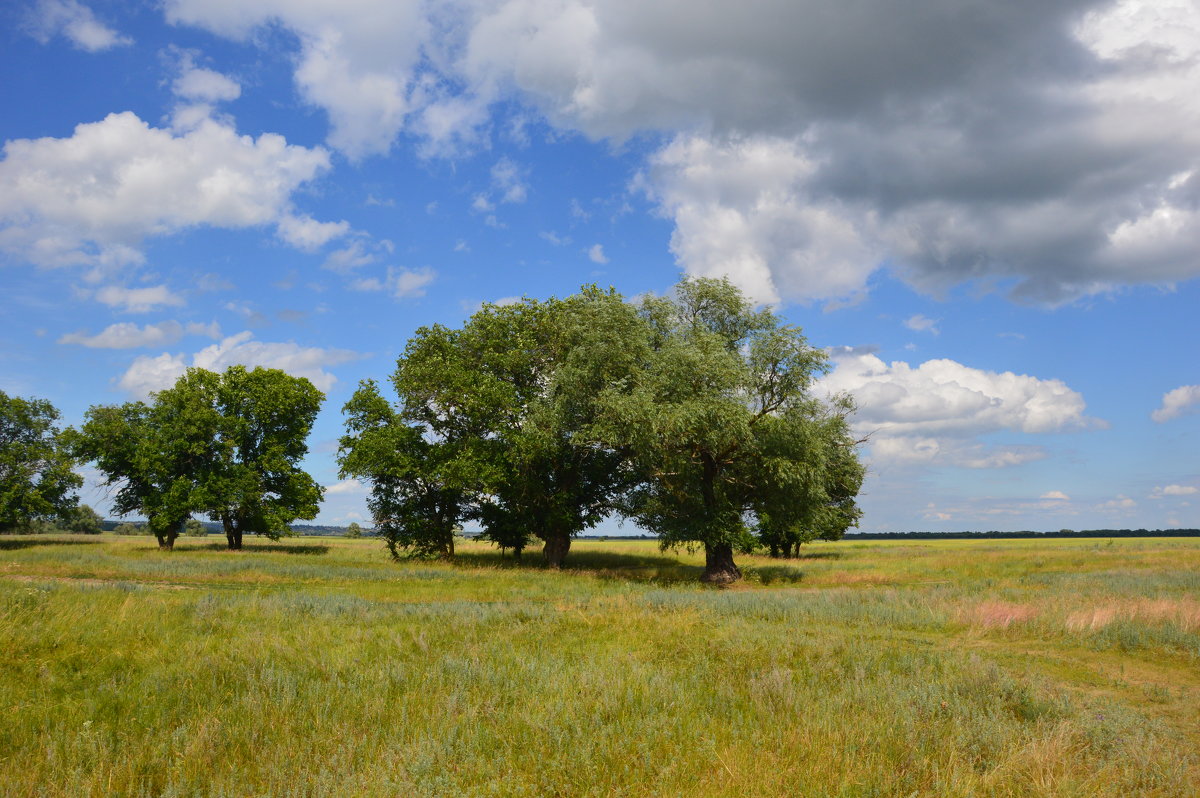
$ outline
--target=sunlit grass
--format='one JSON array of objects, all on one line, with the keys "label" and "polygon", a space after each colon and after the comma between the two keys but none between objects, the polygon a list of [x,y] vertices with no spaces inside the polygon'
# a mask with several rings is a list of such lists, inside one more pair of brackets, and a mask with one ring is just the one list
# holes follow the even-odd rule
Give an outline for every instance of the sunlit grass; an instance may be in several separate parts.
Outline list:
[{"label": "sunlit grass", "polygon": [[533,551],[519,564],[480,544],[464,543],[458,563],[393,563],[377,541],[332,539],[252,540],[244,552],[226,552],[212,539],[183,539],[167,554],[146,538],[0,538],[0,795],[256,795],[269,796],[432,795],[1191,796],[1200,793],[1200,627],[1200,540],[821,542],[790,562],[743,556],[744,583],[724,591],[699,586],[702,554],[661,553],[651,541],[578,541],[563,572],[546,571]]}]

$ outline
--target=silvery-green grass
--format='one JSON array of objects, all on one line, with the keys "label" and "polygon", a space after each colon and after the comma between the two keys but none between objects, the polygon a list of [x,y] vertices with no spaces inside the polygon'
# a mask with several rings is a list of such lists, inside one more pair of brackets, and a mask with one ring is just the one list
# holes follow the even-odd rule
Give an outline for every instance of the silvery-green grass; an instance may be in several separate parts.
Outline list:
[{"label": "silvery-green grass", "polygon": [[108,536],[0,537],[0,796],[1030,796],[1196,796],[1200,788],[1200,541],[1180,539],[816,543],[793,562],[742,556],[746,581],[725,591],[697,585],[703,556],[659,551],[653,542],[577,541],[562,573],[514,562],[481,545],[464,543],[457,563],[392,562],[375,539],[250,540],[242,553],[225,552],[217,537],[179,539],[174,552],[159,552],[151,539]]}]

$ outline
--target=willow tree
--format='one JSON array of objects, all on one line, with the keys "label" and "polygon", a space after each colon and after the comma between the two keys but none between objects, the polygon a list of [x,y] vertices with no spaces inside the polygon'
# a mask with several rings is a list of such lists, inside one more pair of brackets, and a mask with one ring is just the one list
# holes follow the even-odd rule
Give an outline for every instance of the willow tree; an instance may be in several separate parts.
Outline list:
[{"label": "willow tree", "polygon": [[706,551],[705,582],[724,583],[742,578],[733,554],[755,546],[754,531],[762,525],[777,531],[808,528],[832,506],[853,513],[846,504],[858,490],[854,478],[830,479],[831,467],[853,472],[857,458],[845,424],[846,404],[823,402],[813,395],[813,382],[828,366],[824,353],[809,345],[799,329],[786,324],[770,310],[758,310],[728,281],[686,279],[667,298],[646,298],[640,308],[647,355],[622,379],[605,388],[596,399],[599,412],[593,429],[597,438],[626,453],[640,480],[628,497],[627,511],[639,525],[659,535],[663,547],[699,545]]}]

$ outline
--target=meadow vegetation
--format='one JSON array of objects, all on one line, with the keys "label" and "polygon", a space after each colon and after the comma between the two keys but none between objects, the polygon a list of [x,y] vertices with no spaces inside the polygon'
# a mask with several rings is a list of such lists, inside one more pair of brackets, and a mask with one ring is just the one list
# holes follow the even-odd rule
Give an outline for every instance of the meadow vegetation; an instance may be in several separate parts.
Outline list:
[{"label": "meadow vegetation", "polygon": [[106,535],[0,537],[0,795],[447,796],[680,796],[1192,796],[1200,792],[1200,600],[1200,541],[1184,539],[816,542],[796,560],[740,557],[745,580],[726,590],[699,585],[704,553],[662,553],[653,541],[576,541],[565,571],[500,557],[489,545],[458,541],[456,562],[392,561],[378,539],[249,540],[241,553],[201,538],[180,538],[173,553],[160,552],[152,538]]}]

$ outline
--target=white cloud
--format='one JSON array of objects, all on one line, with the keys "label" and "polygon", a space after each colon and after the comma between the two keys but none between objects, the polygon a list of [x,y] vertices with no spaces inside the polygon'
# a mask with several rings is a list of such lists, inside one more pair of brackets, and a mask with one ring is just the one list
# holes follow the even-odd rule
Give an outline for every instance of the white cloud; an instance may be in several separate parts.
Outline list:
[{"label": "white cloud", "polygon": [[1200,492],[1200,487],[1172,484],[1170,485],[1155,487],[1149,497],[1156,500],[1171,497],[1178,497],[1194,495]]},{"label": "white cloud", "polygon": [[340,274],[347,274],[362,266],[375,262],[378,257],[377,253],[368,251],[369,244],[365,239],[357,238],[344,247],[333,252],[327,257],[322,267]]},{"label": "white cloud", "polygon": [[414,270],[406,269],[400,269],[393,272],[389,270],[389,281],[393,295],[399,298],[425,296],[425,288],[435,279],[436,273],[431,269],[426,267]]},{"label": "white cloud", "polygon": [[208,103],[236,100],[240,96],[241,88],[237,82],[227,76],[212,70],[194,65],[191,58],[185,56],[180,73],[172,85],[173,93],[184,99]]},{"label": "white cloud", "polygon": [[28,32],[42,43],[46,43],[55,35],[66,36],[77,48],[90,52],[99,52],[114,47],[132,44],[132,39],[117,32],[97,20],[91,9],[75,0],[39,0],[26,19]]},{"label": "white cloud", "polygon": [[207,325],[193,322],[185,325],[172,320],[154,324],[148,324],[143,327],[128,322],[113,324],[94,336],[89,336],[81,332],[72,333],[62,336],[58,342],[62,344],[78,344],[89,348],[120,349],[170,345],[181,339],[185,333],[189,335],[204,335],[211,338],[220,338],[220,328],[215,321]]},{"label": "white cloud", "polygon": [[520,169],[515,162],[506,157],[501,159],[491,168],[491,175],[493,187],[500,195],[500,201],[506,203],[521,203],[526,200],[528,187],[523,180]]},{"label": "white cloud", "polygon": [[681,266],[690,274],[707,277],[727,277],[756,301],[774,303],[784,297],[800,300],[849,298],[864,289],[867,278],[883,257],[882,250],[865,235],[859,219],[813,200],[803,185],[817,167],[794,141],[775,138],[737,139],[721,144],[700,136],[680,136],[653,157],[649,170],[635,181],[676,223],[670,246]]},{"label": "white cloud", "polygon": [[1123,495],[1119,495],[1114,499],[1098,504],[1096,508],[1105,511],[1116,511],[1131,510],[1138,506],[1134,500]]},{"label": "white cloud", "polygon": [[164,285],[139,288],[126,288],[118,286],[107,286],[96,291],[96,299],[102,303],[128,313],[145,313],[161,307],[172,306],[182,306],[186,303],[183,298],[172,292]]},{"label": "white cloud", "polygon": [[280,369],[294,376],[307,378],[320,390],[328,393],[337,379],[325,369],[359,359],[362,355],[349,350],[300,346],[292,342],[280,343],[254,341],[251,332],[242,332],[196,352],[189,360],[185,355],[164,353],[157,356],[139,356],[119,380],[119,387],[138,398],[171,386],[189,365],[221,373],[230,366],[240,364],[249,367],[261,366]]},{"label": "white cloud", "polygon": [[349,286],[354,290],[372,292],[386,291],[396,298],[416,298],[426,295],[426,287],[436,279],[436,272],[428,267],[413,269],[389,267],[385,278],[373,277],[356,279]]},{"label": "white cloud", "polygon": [[608,257],[604,253],[602,245],[598,243],[591,246],[587,252],[589,259],[593,262],[599,264],[607,264],[609,261]]},{"label": "white cloud", "polygon": [[915,314],[904,321],[904,326],[909,329],[915,331],[928,331],[935,335],[940,334],[937,326],[938,320],[934,319],[930,319],[920,314]]},{"label": "white cloud", "polygon": [[354,495],[365,494],[367,489],[360,481],[354,478],[349,478],[329,486],[324,487],[326,495]]},{"label": "white cloud", "polygon": [[1155,422],[1162,423],[1200,410],[1200,385],[1184,385],[1167,392],[1163,395],[1161,407],[1152,412],[1151,417]]},{"label": "white cloud", "polygon": [[872,353],[833,352],[834,370],[820,381],[822,387],[832,393],[852,393],[859,405],[857,421],[885,433],[912,435],[921,434],[975,434],[1005,430],[1033,433],[1059,432],[1096,426],[1097,422],[1084,415],[1084,398],[1061,382],[1007,372],[999,373],[976,369],[946,358],[927,361],[914,368],[901,360],[886,363]]},{"label": "white cloud", "polygon": [[327,151],[288,144],[282,136],[267,133],[255,138],[238,135],[232,127],[208,118],[181,135],[150,126],[130,112],[112,114],[99,122],[78,125],[71,137],[9,140],[4,147],[5,159],[0,164],[0,248],[42,265],[86,264],[103,267],[143,261],[139,246],[148,237],[165,235],[197,226],[240,228],[294,223],[291,196],[302,185],[330,167]]},{"label": "white cloud", "polygon": [[1045,500],[1068,501],[1070,500],[1069,496],[1061,491],[1053,490],[1054,491],[1049,491],[1041,495],[1040,498]]},{"label": "white cloud", "polygon": [[671,249],[689,274],[727,275],[760,301],[852,300],[868,288],[868,276],[885,261],[920,290],[937,293],[964,282],[1011,291],[1015,299],[1054,304],[1128,284],[1168,283],[1200,276],[1200,174],[1194,154],[1200,149],[1200,6],[1190,0],[1078,0],[1068,3],[972,4],[927,0],[898,7],[884,0],[831,4],[814,0],[761,0],[747,7],[718,0],[648,3],[629,0],[507,0],[434,4],[410,0],[350,0],[339,2],[166,0],[168,19],[246,41],[268,25],[287,29],[299,44],[294,78],[304,99],[326,111],[331,124],[329,142],[354,158],[388,151],[405,125],[438,153],[457,140],[484,146],[491,108],[523,118],[534,109],[554,127],[619,142],[649,130],[669,140],[648,165],[639,184],[675,223]]},{"label": "white cloud", "polygon": [[1012,445],[989,448],[974,440],[977,436],[1004,431],[1031,434],[1065,432],[1100,426],[1104,423],[1086,416],[1084,398],[1060,381],[976,369],[949,359],[930,360],[914,367],[902,361],[884,362],[873,353],[855,350],[833,351],[834,369],[817,383],[820,390],[832,393],[848,393],[856,399],[855,430],[868,435],[872,458],[879,461],[958,465],[973,468],[993,468],[1019,465],[1044,458],[1046,453],[1040,446]]},{"label": "white cloud", "polygon": [[306,215],[297,215],[287,214],[279,220],[277,230],[279,237],[297,249],[310,252],[315,251],[330,241],[343,236],[351,229],[347,221],[331,222],[319,222]]},{"label": "white cloud", "polygon": [[421,43],[428,40],[431,23],[422,13],[426,5],[415,0],[353,0],[343,3],[296,3],[289,0],[262,0],[252,3],[216,2],[209,0],[169,0],[164,4],[169,21],[197,25],[231,38],[245,39],[258,27],[277,24],[295,33],[301,46],[294,77],[303,99],[326,110],[331,124],[329,143],[355,159],[389,150],[419,94],[430,90],[416,82],[415,67],[421,55]]}]

